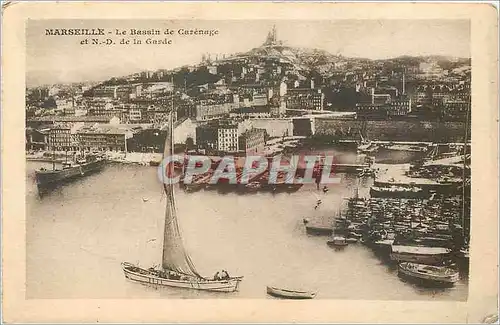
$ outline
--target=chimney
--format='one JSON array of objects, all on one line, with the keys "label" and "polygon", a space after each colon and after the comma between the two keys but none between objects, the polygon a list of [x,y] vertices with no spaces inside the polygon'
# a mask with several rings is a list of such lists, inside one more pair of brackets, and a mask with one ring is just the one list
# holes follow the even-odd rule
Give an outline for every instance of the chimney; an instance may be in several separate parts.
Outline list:
[{"label": "chimney", "polygon": [[375,98],[375,89],[373,86],[371,89],[372,103],[373,104],[374,104]]}]

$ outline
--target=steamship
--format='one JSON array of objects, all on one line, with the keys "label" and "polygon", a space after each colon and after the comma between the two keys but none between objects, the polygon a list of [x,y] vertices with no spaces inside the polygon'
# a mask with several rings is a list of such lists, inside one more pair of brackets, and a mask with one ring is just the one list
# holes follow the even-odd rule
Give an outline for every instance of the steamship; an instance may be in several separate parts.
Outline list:
[{"label": "steamship", "polygon": [[104,166],[107,161],[103,158],[91,155],[88,155],[86,158],[73,161],[62,162],[62,169],[56,169],[54,163],[52,169],[41,168],[40,170],[35,171],[36,182],[39,192],[42,193],[54,188],[61,184],[76,178],[84,177],[88,175],[100,171]]}]

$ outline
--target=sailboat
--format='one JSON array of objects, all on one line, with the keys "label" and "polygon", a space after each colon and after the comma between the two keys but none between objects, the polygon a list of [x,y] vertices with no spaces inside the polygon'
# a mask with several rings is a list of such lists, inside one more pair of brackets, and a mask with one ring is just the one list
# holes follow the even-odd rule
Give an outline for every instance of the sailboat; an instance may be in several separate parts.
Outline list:
[{"label": "sailboat", "polygon": [[[161,268],[153,268],[145,269],[131,263],[125,262],[121,264],[126,278],[133,281],[158,286],[165,286],[199,290],[223,292],[233,292],[238,290],[239,283],[241,282],[243,277],[231,277],[225,272],[221,272],[226,275],[223,277],[217,275],[213,278],[207,278],[200,275],[185,248],[183,244],[177,219],[174,185],[170,179],[163,182],[164,191],[166,195],[166,206],[162,261]],[[164,157],[173,155],[173,121],[171,112],[169,118],[169,128],[165,144]],[[173,169],[173,164],[169,164],[168,169],[169,175],[172,175]]]}]

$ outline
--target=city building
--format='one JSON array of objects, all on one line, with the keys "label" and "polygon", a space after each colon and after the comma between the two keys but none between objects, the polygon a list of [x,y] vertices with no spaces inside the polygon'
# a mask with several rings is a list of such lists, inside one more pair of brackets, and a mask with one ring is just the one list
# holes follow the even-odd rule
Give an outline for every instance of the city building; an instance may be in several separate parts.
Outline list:
[{"label": "city building", "polygon": [[251,107],[243,107],[236,109],[230,113],[229,117],[232,118],[240,118],[244,119],[253,118],[270,118],[271,116],[271,108],[268,106],[253,106]]},{"label": "city building", "polygon": [[263,152],[265,143],[265,135],[266,131],[263,129],[252,128],[240,134],[239,141],[239,150],[244,151],[246,155],[257,155]]},{"label": "city building", "polygon": [[49,131],[48,136],[48,149],[55,151],[69,151],[78,150],[78,144],[75,137],[72,131],[72,127],[68,124],[64,124],[60,125],[56,125],[52,127]]},{"label": "city building", "polygon": [[239,152],[239,136],[248,129],[250,124],[247,122],[238,122],[230,120],[218,120],[216,121],[212,121],[204,125],[201,125],[196,128],[196,143],[199,148],[220,152]]},{"label": "city building", "polygon": [[124,126],[102,125],[96,124],[91,126],[83,127],[76,132],[79,146],[81,150],[92,151],[127,151],[127,139],[133,138],[133,133],[131,128],[123,127]]},{"label": "city building", "polygon": [[136,121],[140,121],[142,118],[142,111],[139,109],[129,109],[128,114],[129,121],[133,121],[132,122]]},{"label": "city building", "polygon": [[448,100],[444,102],[444,106],[442,111],[442,115],[447,118],[452,119],[462,119],[466,118],[467,114],[467,113],[470,109],[471,105],[470,101],[462,100]]},{"label": "city building", "polygon": [[386,106],[387,115],[390,116],[403,116],[408,115],[411,111],[411,105],[412,103],[410,98],[406,99],[403,99],[393,100],[387,105]]},{"label": "city building", "polygon": [[113,99],[117,98],[117,86],[102,86],[92,89],[92,93],[94,98],[104,98]]},{"label": "city building", "polygon": [[70,115],[75,113],[74,101],[71,99],[58,99],[56,100],[57,110],[61,112],[65,115]]},{"label": "city building", "polygon": [[321,111],[324,107],[324,101],[325,97],[323,92],[319,89],[301,88],[292,88],[287,90],[286,99],[286,109],[309,110],[317,110]]},{"label": "city building", "polygon": [[221,118],[226,116],[234,109],[239,107],[239,103],[224,103],[222,104],[205,104],[207,105],[202,104],[196,105],[196,121],[206,121]]},{"label": "city building", "polygon": [[372,101],[371,99],[371,104],[382,104],[389,103],[391,100],[391,94],[385,93],[377,93],[375,92],[375,88],[371,88],[371,95]]},{"label": "city building", "polygon": [[379,103],[375,104],[369,103],[357,103],[355,109],[356,107],[356,111],[358,118],[384,119],[387,118],[388,114],[388,109],[387,111],[388,106],[384,103]]}]

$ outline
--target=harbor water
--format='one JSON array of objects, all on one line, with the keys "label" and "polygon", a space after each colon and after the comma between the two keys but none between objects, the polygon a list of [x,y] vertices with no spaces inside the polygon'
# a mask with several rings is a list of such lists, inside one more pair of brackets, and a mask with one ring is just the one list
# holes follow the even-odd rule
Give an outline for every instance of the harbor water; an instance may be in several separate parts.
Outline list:
[{"label": "harbor water", "polygon": [[[318,290],[317,299],[420,300],[466,300],[468,288],[465,277],[454,288],[441,289],[419,288],[398,278],[396,269],[383,263],[366,246],[353,243],[340,252],[326,246],[327,237],[314,237],[306,234],[303,219],[307,218],[317,223],[331,225],[345,198],[352,196],[358,187],[361,196],[368,196],[371,181],[367,179],[357,180],[355,176],[341,174],[341,184],[331,184],[327,193],[316,189],[316,184],[307,184],[295,193],[220,193],[214,190],[191,193],[177,191],[178,216],[185,245],[200,273],[209,277],[224,268],[232,275],[245,276],[239,291],[232,293],[213,293],[164,287],[157,288],[128,281],[124,277],[120,263],[126,261],[148,267],[160,264],[165,201],[155,167],[131,165],[110,164],[101,172],[65,185],[40,198],[37,191],[34,176],[35,169],[51,165],[38,162],[27,162],[26,178],[27,298],[225,298],[266,298],[266,286],[270,285],[303,290]],[[313,209],[319,198],[323,202],[319,209]]]}]

